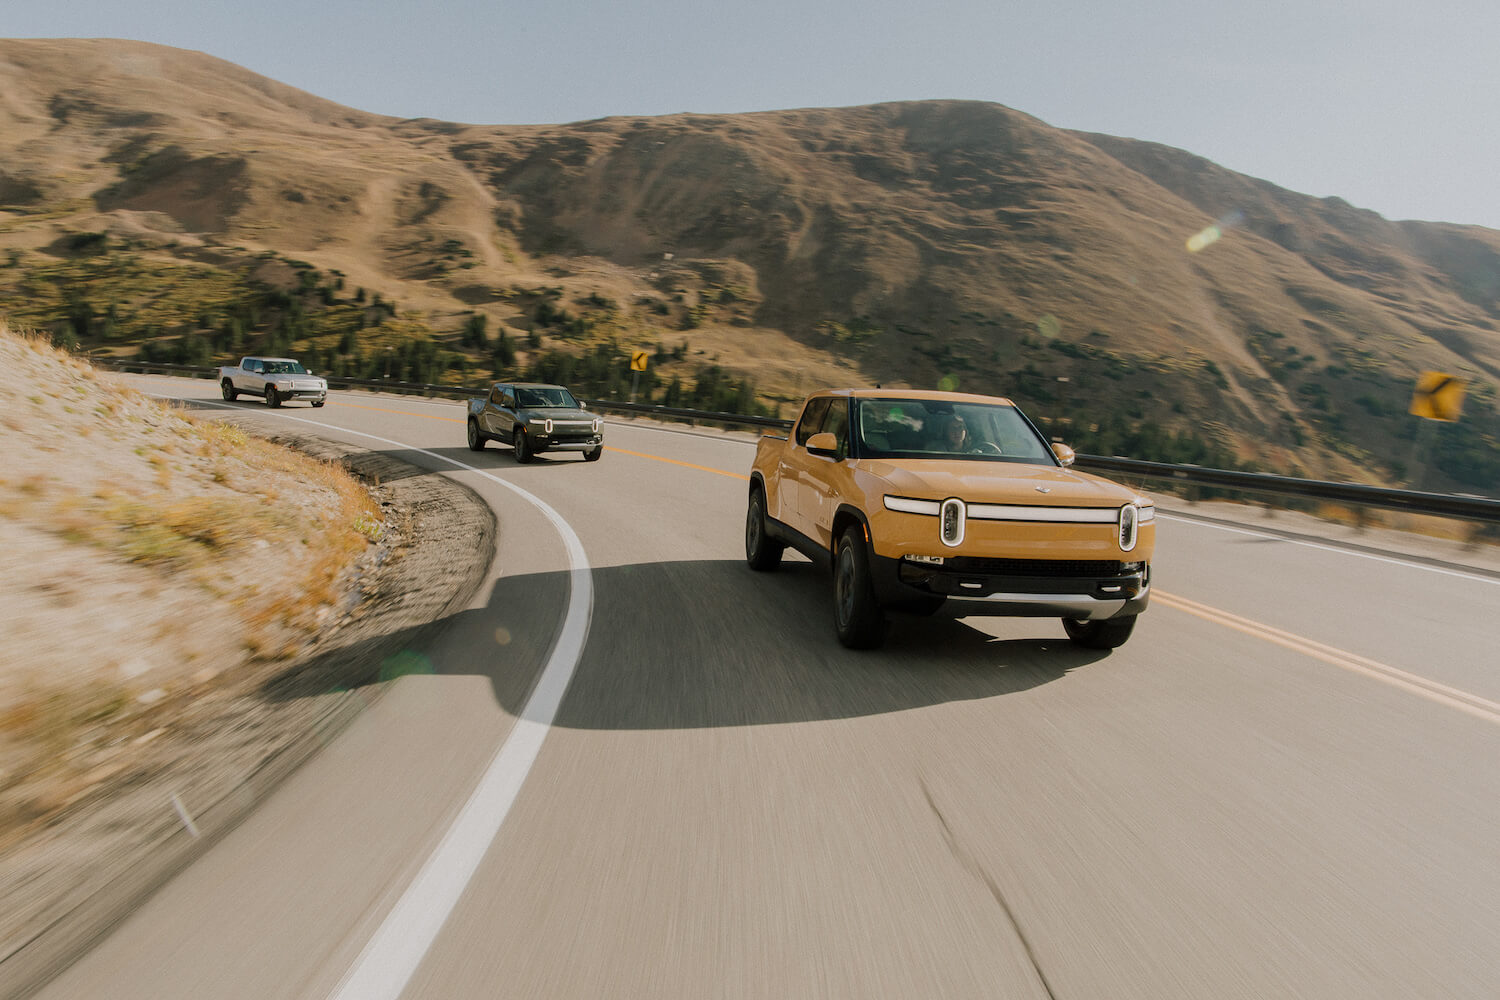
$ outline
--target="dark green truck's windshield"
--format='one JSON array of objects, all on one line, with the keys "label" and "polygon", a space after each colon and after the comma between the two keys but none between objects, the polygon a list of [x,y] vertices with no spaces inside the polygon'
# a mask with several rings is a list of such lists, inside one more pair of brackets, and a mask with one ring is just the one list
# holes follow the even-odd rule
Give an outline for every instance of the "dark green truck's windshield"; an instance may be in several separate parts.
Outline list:
[{"label": "dark green truck's windshield", "polygon": [[577,402],[568,390],[558,387],[537,388],[533,387],[521,387],[516,390],[517,402],[520,407],[558,407],[577,408]]}]

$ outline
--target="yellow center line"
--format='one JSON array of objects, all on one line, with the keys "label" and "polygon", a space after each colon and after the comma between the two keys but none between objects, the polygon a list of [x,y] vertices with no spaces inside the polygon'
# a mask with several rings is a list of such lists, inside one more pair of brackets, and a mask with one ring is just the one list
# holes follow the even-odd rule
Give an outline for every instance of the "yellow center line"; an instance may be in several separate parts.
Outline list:
[{"label": "yellow center line", "polygon": [[[417,413],[408,411],[343,402],[339,402],[337,405],[341,407],[386,413],[396,415],[421,418],[456,423],[466,422],[461,418],[455,418]],[[335,405],[330,399],[328,405]]]},{"label": "yellow center line", "polygon": [[1175,609],[1375,680],[1492,723],[1500,724],[1500,704],[1356,654],[1185,598],[1153,589],[1154,600]]},{"label": "yellow center line", "polygon": [[675,465],[723,476],[743,481],[748,481],[750,477],[746,475],[699,465],[692,463],[629,450],[607,445],[606,450],[635,457],[643,458]]},{"label": "yellow center line", "polygon": [[[744,481],[748,481],[750,476],[656,455],[638,452],[613,446],[604,446],[607,451],[684,467]],[[340,406],[404,416],[409,416],[455,423],[466,422],[464,419],[422,414],[393,409],[341,402]]]},{"label": "yellow center line", "polygon": [[[1362,675],[1492,723],[1500,724],[1500,704],[1356,654],[1191,600],[1155,589],[1152,596],[1159,603],[1340,668]],[[748,482],[749,476],[688,462],[606,445],[607,451],[679,466]],[[340,402],[340,406],[456,423],[465,422],[460,419]]]}]

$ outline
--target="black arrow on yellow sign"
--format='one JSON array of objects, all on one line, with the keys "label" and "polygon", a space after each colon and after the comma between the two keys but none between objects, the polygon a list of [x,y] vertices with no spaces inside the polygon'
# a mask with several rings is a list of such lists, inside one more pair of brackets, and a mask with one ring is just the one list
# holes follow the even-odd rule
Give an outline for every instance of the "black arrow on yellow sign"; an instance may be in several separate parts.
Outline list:
[{"label": "black arrow on yellow sign", "polygon": [[647,350],[637,350],[632,353],[631,362],[631,369],[635,371],[643,371],[647,370],[648,354]]},{"label": "black arrow on yellow sign", "polygon": [[1427,419],[1451,422],[1457,420],[1460,416],[1464,394],[1465,381],[1455,376],[1435,371],[1423,371],[1418,379],[1409,412],[1413,415]]}]

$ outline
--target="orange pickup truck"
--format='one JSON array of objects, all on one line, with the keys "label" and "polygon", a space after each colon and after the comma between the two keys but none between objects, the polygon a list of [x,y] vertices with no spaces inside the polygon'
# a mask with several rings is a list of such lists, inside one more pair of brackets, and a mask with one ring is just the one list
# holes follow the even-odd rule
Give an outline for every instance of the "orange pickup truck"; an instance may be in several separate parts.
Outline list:
[{"label": "orange pickup truck", "polygon": [[790,434],[761,437],[751,471],[745,533],[746,560],[755,571],[775,570],[787,545],[833,568],[835,627],[841,643],[852,648],[878,647],[886,635],[889,611],[923,615],[1060,617],[1070,640],[1090,648],[1114,648],[1125,642],[1148,601],[1156,513],[1151,500],[1117,483],[1070,469],[1074,453],[1064,445],[1050,445],[1014,404],[1002,398],[937,391],[840,389],[809,396]]}]

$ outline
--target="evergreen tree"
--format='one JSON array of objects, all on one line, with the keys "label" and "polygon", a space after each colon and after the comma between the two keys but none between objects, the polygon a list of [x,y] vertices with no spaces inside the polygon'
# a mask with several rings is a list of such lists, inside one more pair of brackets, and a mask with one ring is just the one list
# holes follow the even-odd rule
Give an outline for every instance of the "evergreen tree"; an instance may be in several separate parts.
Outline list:
[{"label": "evergreen tree", "polygon": [[516,362],[516,353],[504,329],[502,327],[495,345],[493,357],[495,371],[511,368]]},{"label": "evergreen tree", "polygon": [[[487,315],[475,313],[467,318],[461,337],[462,346],[476,348],[482,351],[488,349],[487,324]],[[501,336],[504,340],[504,333],[502,329]]]}]

